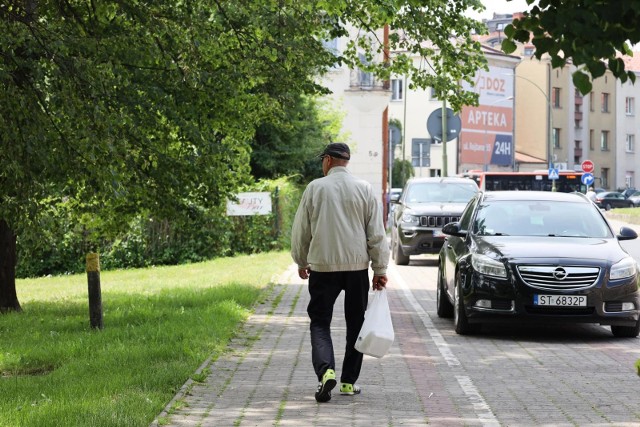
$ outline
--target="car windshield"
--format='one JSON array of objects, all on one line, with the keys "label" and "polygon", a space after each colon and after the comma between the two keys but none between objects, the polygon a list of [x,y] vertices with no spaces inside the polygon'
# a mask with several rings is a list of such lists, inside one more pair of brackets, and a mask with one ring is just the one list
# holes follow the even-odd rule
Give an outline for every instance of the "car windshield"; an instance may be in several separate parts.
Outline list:
[{"label": "car windshield", "polygon": [[456,183],[428,182],[426,183],[414,183],[408,187],[405,201],[412,203],[430,203],[434,202],[449,203],[466,203],[475,195],[478,190],[475,183]]},{"label": "car windshield", "polygon": [[568,202],[527,200],[518,200],[516,201],[492,201],[479,206],[473,228],[474,233],[480,235],[540,236],[599,238],[613,237],[605,221],[593,206],[584,203]]}]

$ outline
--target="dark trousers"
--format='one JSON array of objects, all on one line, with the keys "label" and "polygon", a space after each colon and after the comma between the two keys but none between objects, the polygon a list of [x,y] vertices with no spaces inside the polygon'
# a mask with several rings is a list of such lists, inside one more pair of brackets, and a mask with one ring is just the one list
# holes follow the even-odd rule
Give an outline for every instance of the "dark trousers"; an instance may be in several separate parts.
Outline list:
[{"label": "dark trousers", "polygon": [[354,384],[358,378],[362,364],[363,354],[354,349],[354,345],[356,341],[364,320],[364,314],[367,307],[369,284],[368,269],[359,271],[333,272],[311,272],[309,278],[309,286],[310,300],[307,310],[310,320],[310,331],[312,350],[312,364],[320,382],[326,369],[335,369],[334,350],[331,335],[331,326],[334,304],[341,291],[345,290],[344,309],[346,324],[346,346],[341,375],[341,382]]}]

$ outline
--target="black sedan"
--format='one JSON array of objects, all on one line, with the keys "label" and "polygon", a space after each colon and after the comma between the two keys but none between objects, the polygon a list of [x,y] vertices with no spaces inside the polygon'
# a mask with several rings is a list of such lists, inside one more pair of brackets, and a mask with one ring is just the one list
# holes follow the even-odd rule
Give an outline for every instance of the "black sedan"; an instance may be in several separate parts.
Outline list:
[{"label": "black sedan", "polygon": [[619,208],[634,207],[633,201],[625,197],[622,193],[618,192],[602,192],[596,194],[595,204],[604,209],[608,211],[613,208]]},{"label": "black sedan", "polygon": [[456,333],[465,334],[477,331],[482,323],[518,320],[537,321],[598,323],[611,326],[612,335],[619,337],[637,337],[640,332],[640,274],[638,264],[621,246],[619,241],[638,238],[637,232],[627,227],[622,227],[616,236],[600,211],[583,194],[527,191],[480,192],[468,204],[459,222],[448,223],[442,231],[448,237],[439,254],[437,297],[437,312],[440,317],[453,317]]}]

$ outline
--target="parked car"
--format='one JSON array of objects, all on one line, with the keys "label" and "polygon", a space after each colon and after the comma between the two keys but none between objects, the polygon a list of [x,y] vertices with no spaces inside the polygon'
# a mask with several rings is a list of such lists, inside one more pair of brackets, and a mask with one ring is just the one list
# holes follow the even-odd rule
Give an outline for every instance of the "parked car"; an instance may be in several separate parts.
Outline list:
[{"label": "parked car", "polygon": [[640,206],[640,191],[637,191],[633,193],[627,198],[633,202],[634,207],[636,207]]},{"label": "parked car", "polygon": [[470,201],[459,222],[447,224],[442,230],[448,237],[440,252],[437,289],[437,314],[441,317],[454,317],[455,332],[462,334],[476,332],[484,322],[510,322],[514,320],[568,323],[597,323],[610,326],[614,337],[637,337],[640,331],[640,280],[638,263],[620,246],[620,241],[638,238],[637,233],[632,228],[622,227],[616,236],[601,211],[581,193],[522,191],[480,193]]},{"label": "parked car", "polygon": [[406,184],[399,199],[395,202],[392,198],[390,202],[396,204],[391,229],[391,241],[392,257],[397,265],[409,265],[411,255],[430,253],[438,253],[444,241],[444,236],[441,231],[444,225],[458,220],[468,201],[479,191],[476,183],[468,178],[452,177],[412,178]]},{"label": "parked car", "polygon": [[633,202],[625,197],[622,193],[618,192],[602,192],[596,194],[595,202],[597,206],[604,209],[608,211],[613,208],[619,208],[632,207],[634,206]]},{"label": "parked car", "polygon": [[628,187],[622,191],[621,192],[625,198],[628,198],[633,194],[638,191],[637,189],[632,187]]}]

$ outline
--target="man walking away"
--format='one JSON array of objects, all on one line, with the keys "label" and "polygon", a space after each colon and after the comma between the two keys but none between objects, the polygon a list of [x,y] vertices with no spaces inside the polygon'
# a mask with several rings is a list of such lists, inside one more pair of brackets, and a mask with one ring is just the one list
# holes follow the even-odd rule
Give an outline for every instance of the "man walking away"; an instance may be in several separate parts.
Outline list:
[{"label": "man walking away", "polygon": [[296,214],[291,235],[291,253],[301,279],[309,279],[310,301],[307,310],[309,316],[313,367],[320,383],[314,397],[319,403],[331,400],[331,391],[336,385],[334,350],[330,330],[334,304],[340,293],[345,291],[344,308],[347,334],[345,354],[342,366],[340,392],[344,395],[355,395],[360,393],[360,387],[355,385],[361,370],[363,355],[353,347],[363,323],[368,300],[369,280],[369,265],[373,271],[372,289],[377,290],[384,288],[387,282],[386,272],[389,254],[380,205],[375,198],[370,184],[353,176],[347,168],[350,157],[350,148],[345,143],[330,143],[321,154],[323,177],[312,181],[305,190]]}]

